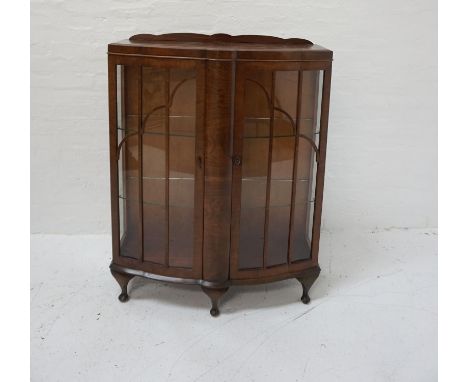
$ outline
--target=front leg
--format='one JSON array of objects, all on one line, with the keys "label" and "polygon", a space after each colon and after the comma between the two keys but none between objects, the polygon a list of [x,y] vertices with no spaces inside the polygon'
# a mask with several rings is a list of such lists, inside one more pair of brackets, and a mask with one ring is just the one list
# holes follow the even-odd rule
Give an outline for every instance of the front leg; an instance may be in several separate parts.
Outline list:
[{"label": "front leg", "polygon": [[129,281],[135,276],[133,275],[118,272],[111,269],[111,273],[121,287],[121,293],[118,298],[120,302],[124,302],[128,301],[129,297],[128,295],[127,288]]},{"label": "front leg", "polygon": [[303,276],[301,276],[297,277],[297,280],[301,283],[303,291],[301,298],[301,300],[304,304],[308,304],[310,302],[309,291],[311,287],[318,277],[320,273],[320,268],[321,267],[317,266],[313,268],[312,272],[309,273]]},{"label": "front leg", "polygon": [[224,294],[226,293],[229,288],[228,287],[220,288],[216,288],[201,286],[203,287],[201,287],[203,291],[210,299],[212,304],[212,309],[211,307],[210,314],[214,317],[215,317],[219,315],[219,310],[218,305],[219,301]]}]

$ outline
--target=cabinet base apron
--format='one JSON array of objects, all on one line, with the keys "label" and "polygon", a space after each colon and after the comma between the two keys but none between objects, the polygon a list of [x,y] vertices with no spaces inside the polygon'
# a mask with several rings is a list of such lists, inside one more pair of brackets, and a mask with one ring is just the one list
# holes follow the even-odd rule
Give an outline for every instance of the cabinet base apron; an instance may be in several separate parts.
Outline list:
[{"label": "cabinet base apron", "polygon": [[200,285],[203,291],[211,300],[211,307],[210,312],[211,316],[215,317],[219,315],[219,306],[221,298],[225,295],[231,285],[246,285],[259,284],[279,281],[292,278],[296,278],[302,286],[302,292],[301,301],[305,304],[310,303],[309,290],[319,275],[321,270],[319,266],[314,267],[300,272],[274,276],[266,279],[257,279],[229,280],[224,283],[215,283],[199,279],[190,279],[171,277],[158,275],[124,267],[111,262],[110,267],[111,273],[121,288],[121,292],[118,297],[119,301],[126,302],[129,300],[128,289],[128,284],[131,279],[136,276],[157,281],[193,285]]}]

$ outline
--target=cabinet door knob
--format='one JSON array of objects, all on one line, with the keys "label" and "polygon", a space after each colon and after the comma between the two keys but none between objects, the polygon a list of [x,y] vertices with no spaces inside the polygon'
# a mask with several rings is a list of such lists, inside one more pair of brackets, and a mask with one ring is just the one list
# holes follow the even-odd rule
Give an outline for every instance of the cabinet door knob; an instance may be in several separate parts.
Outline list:
[{"label": "cabinet door knob", "polygon": [[233,164],[236,166],[240,166],[242,162],[242,160],[240,156],[237,155],[233,157]]}]

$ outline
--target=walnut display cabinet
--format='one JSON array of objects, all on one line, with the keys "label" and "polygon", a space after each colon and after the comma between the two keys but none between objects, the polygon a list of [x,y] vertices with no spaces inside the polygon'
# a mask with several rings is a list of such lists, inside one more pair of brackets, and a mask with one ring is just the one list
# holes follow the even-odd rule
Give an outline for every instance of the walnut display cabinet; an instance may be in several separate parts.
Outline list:
[{"label": "walnut display cabinet", "polygon": [[296,277],[302,286],[302,302],[309,303],[309,289],[320,273],[318,258],[324,179],[332,58],[332,52],[307,40],[259,36],[204,35],[185,33],[160,35],[138,35],[108,46],[110,157],[113,260],[109,268],[121,287],[120,302],[128,301],[127,284],[134,275],[169,282],[199,285],[212,301],[211,314],[217,316],[219,300],[231,285],[264,283]]}]

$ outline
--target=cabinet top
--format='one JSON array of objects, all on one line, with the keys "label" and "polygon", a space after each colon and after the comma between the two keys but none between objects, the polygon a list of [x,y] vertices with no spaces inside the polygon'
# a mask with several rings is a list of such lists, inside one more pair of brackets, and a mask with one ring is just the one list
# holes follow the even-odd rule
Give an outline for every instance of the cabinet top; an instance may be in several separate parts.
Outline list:
[{"label": "cabinet top", "polygon": [[333,52],[308,40],[296,38],[286,39],[272,36],[254,35],[240,35],[234,36],[226,34],[216,34],[210,35],[190,33],[172,33],[159,35],[145,34],[139,34],[122,41],[108,45],[108,53],[113,54],[139,56],[147,56],[218,60],[263,60],[286,61],[331,61]]}]

